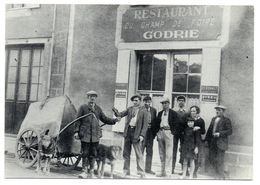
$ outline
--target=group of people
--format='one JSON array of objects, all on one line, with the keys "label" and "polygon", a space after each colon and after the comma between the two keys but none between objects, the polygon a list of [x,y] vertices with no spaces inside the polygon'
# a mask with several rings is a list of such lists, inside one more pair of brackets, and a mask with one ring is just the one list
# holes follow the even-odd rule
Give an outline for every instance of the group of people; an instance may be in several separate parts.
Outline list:
[{"label": "group of people", "polygon": [[177,97],[179,109],[175,111],[170,108],[170,102],[169,98],[164,98],[161,102],[163,110],[157,113],[157,110],[151,106],[152,100],[150,96],[144,97],[142,106],[142,97],[138,94],[131,97],[133,105],[121,112],[115,111],[116,118],[110,118],[106,117],[101,108],[96,104],[96,99],[98,95],[95,91],[89,91],[87,94],[88,103],[82,105],[79,109],[77,117],[80,117],[92,112],[94,116],[85,117],[78,122],[75,132],[75,137],[81,140],[83,163],[82,162],[83,172],[79,175],[83,178],[93,176],[95,159],[97,154],[96,151],[101,135],[101,129],[98,122],[99,120],[106,124],[112,125],[121,120],[122,117],[126,117],[124,132],[124,142],[123,155],[124,161],[123,172],[125,177],[130,176],[130,160],[132,145],[136,155],[137,171],[141,178],[145,178],[145,173],[156,174],[152,170],[153,146],[155,137],[157,138],[161,165],[161,172],[156,176],[163,177],[169,177],[175,173],[175,168],[178,150],[178,145],[180,145],[180,161],[182,168],[181,178],[186,178],[187,174],[190,178],[196,178],[201,160],[202,149],[205,140],[209,148],[209,160],[215,170],[217,179],[224,179],[224,155],[228,145],[228,136],[232,134],[231,120],[224,116],[226,107],[220,105],[215,107],[217,116],[213,117],[204,140],[201,137],[206,133],[204,120],[200,116],[200,108],[192,105],[188,111],[184,110],[186,100],[184,96]]}]

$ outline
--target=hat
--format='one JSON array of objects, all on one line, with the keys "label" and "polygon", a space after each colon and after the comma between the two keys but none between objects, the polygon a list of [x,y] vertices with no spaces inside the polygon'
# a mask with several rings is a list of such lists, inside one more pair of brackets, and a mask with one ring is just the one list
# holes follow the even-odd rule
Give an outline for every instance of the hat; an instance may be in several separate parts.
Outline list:
[{"label": "hat", "polygon": [[219,106],[214,107],[215,109],[219,108],[220,109],[226,110],[227,108],[226,107],[222,105],[217,105]]},{"label": "hat", "polygon": [[185,96],[181,95],[177,97],[177,101],[181,99],[183,99],[185,102],[186,100]]},{"label": "hat", "polygon": [[169,98],[164,98],[159,102],[162,103],[166,102],[170,103],[170,102]]},{"label": "hat", "polygon": [[144,97],[143,101],[147,101],[152,99],[151,98],[150,96],[145,96],[147,97]]},{"label": "hat", "polygon": [[142,99],[141,95],[137,94],[136,94],[131,97],[131,101],[135,100],[133,99],[137,97],[141,100]]},{"label": "hat", "polygon": [[89,90],[86,94],[88,95],[86,96],[94,95],[98,96],[97,92],[92,90],[90,92]]}]

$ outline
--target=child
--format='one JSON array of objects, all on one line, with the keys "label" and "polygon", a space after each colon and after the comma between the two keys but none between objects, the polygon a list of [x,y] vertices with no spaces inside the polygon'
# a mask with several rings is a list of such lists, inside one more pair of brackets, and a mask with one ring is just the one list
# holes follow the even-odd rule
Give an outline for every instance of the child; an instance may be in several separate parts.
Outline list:
[{"label": "child", "polygon": [[184,139],[182,147],[182,156],[184,160],[183,163],[183,174],[180,179],[184,179],[186,175],[187,167],[188,169],[188,164],[190,164],[190,174],[189,179],[192,179],[193,177],[195,166],[194,160],[195,160],[198,153],[199,136],[199,132],[193,130],[194,124],[194,119],[192,118],[188,118],[187,120],[187,124],[185,125],[184,134]]}]

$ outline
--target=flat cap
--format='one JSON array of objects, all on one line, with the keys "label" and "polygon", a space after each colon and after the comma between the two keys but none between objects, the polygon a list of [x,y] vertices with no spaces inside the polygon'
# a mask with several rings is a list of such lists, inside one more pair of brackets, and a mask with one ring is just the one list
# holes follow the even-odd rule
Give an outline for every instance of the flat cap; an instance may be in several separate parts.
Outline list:
[{"label": "flat cap", "polygon": [[152,100],[150,96],[145,96],[143,100],[144,101]]},{"label": "flat cap", "polygon": [[135,100],[133,99],[137,97],[138,97],[140,101],[142,99],[141,95],[137,94],[136,94],[131,97],[131,101]]},{"label": "flat cap", "polygon": [[170,103],[170,102],[169,98],[165,97],[159,102],[162,103],[166,102]]},{"label": "flat cap", "polygon": [[92,90],[90,91],[89,91],[85,94],[89,95],[87,96],[94,95],[98,96],[97,92],[93,90]]},{"label": "flat cap", "polygon": [[219,108],[220,109],[226,110],[227,108],[226,107],[222,105],[219,105],[213,108],[217,109]]}]

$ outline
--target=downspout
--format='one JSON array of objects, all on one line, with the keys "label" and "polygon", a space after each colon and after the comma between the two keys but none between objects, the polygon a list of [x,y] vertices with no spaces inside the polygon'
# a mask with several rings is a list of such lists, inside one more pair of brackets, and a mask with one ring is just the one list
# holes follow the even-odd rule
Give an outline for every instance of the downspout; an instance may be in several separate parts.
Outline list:
[{"label": "downspout", "polygon": [[47,92],[47,97],[51,96],[50,95],[51,83],[51,73],[52,65],[53,57],[54,41],[55,30],[56,22],[56,18],[57,8],[56,6],[58,5],[54,4],[53,22],[52,29],[52,35],[51,44],[50,55],[49,64],[48,75],[48,79],[47,84],[48,82],[47,89],[48,87]]},{"label": "downspout", "polygon": [[65,68],[64,83],[64,88],[63,90],[64,94],[69,96],[70,79],[71,73],[72,56],[73,52],[73,43],[74,31],[75,13],[75,5],[73,4],[74,5],[70,5],[70,9],[69,26],[68,35],[67,48],[67,52]]}]

